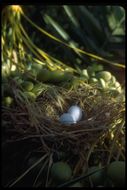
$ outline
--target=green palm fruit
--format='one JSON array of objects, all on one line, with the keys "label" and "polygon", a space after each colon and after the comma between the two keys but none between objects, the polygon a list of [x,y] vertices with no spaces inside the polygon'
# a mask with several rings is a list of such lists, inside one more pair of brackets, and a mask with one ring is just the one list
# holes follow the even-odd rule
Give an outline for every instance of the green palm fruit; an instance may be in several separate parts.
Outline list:
[{"label": "green palm fruit", "polygon": [[60,161],[62,162],[57,162],[52,165],[51,171],[51,175],[54,180],[60,182],[64,182],[70,179],[72,175],[72,171],[70,167],[67,163]]},{"label": "green palm fruit", "polygon": [[98,79],[101,78],[105,81],[107,82],[107,81],[111,80],[112,76],[110,72],[106,71],[100,71],[102,72],[98,72],[96,75],[96,76]]},{"label": "green palm fruit", "polygon": [[116,187],[117,186],[123,187],[125,184],[125,162],[123,161],[115,161],[111,163],[110,163],[107,169],[107,173],[108,177],[112,180]]}]

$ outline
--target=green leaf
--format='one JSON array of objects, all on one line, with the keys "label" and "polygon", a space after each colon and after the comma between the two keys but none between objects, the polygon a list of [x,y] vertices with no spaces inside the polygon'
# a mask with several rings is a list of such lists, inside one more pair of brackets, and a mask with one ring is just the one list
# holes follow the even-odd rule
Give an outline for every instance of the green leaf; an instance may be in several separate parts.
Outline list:
[{"label": "green leaf", "polygon": [[68,41],[70,38],[69,36],[61,26],[55,21],[53,21],[55,20],[48,15],[46,13],[44,16],[44,20],[53,26],[56,30],[62,37],[63,39]]}]

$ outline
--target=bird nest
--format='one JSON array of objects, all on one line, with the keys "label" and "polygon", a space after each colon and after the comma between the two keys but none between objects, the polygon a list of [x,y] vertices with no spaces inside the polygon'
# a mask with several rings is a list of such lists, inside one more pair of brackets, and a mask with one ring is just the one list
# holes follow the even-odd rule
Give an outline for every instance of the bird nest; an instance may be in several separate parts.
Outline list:
[{"label": "bird nest", "polygon": [[[117,137],[119,137],[118,144],[122,144],[124,126],[122,125],[124,121],[125,113],[125,107],[124,102],[120,102],[120,98],[112,96],[108,91],[102,92],[95,87],[85,84],[75,89],[68,90],[64,88],[54,86],[47,88],[37,97],[36,101],[33,102],[26,98],[21,90],[17,89],[13,89],[15,100],[15,106],[8,108],[3,108],[3,119],[8,125],[6,132],[6,138],[8,142],[27,141],[31,141],[37,144],[36,150],[44,152],[42,153],[53,152],[57,152],[61,151],[68,152],[72,155],[77,155],[84,160],[89,160],[90,155],[93,151],[93,147],[99,144],[102,149],[107,151],[107,153],[111,149],[113,140],[117,129]],[[69,107],[78,104],[83,111],[83,116],[81,120],[75,124],[70,125],[66,126],[60,123],[59,117],[69,109]],[[113,153],[116,154],[117,150]]]}]

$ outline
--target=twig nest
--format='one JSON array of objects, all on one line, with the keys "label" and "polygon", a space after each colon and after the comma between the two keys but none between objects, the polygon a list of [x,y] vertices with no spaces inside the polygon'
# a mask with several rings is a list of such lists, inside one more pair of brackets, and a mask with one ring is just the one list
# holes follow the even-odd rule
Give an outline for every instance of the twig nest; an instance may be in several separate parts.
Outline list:
[{"label": "twig nest", "polygon": [[60,122],[65,125],[71,124],[75,124],[76,122],[76,121],[73,116],[69,113],[65,113],[63,114],[62,114],[60,118]]},{"label": "twig nest", "polygon": [[70,113],[72,117],[73,117],[76,122],[80,120],[81,120],[82,116],[82,111],[80,107],[76,105],[72,106],[71,106],[68,111],[68,113]]}]

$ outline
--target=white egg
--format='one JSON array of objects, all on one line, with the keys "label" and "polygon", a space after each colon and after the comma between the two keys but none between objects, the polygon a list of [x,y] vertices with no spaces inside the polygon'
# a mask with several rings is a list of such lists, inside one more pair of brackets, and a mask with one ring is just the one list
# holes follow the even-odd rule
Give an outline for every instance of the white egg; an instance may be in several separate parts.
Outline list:
[{"label": "white egg", "polygon": [[61,123],[66,125],[71,124],[77,123],[76,122],[73,117],[70,113],[65,113],[60,116],[60,121]]},{"label": "white egg", "polygon": [[80,107],[76,105],[75,106],[71,106],[68,111],[68,113],[70,113],[72,117],[73,117],[76,122],[80,120],[81,120],[82,116],[82,111]]}]

